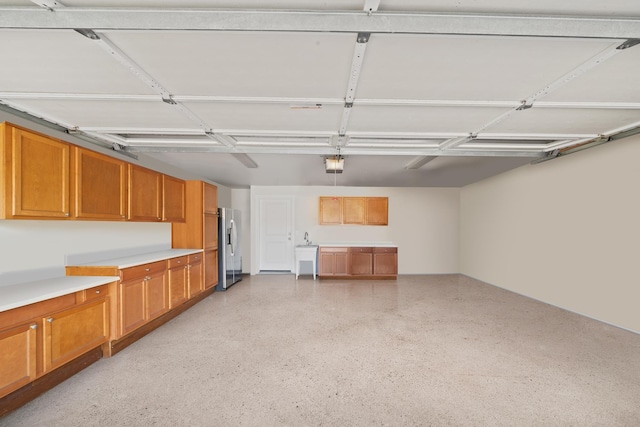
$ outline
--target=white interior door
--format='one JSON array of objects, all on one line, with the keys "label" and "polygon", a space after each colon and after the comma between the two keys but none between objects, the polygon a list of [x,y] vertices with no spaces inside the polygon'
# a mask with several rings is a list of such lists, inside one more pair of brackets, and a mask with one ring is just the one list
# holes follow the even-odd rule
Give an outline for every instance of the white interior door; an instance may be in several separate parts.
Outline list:
[{"label": "white interior door", "polygon": [[281,198],[263,198],[259,200],[259,225],[260,271],[292,271],[293,265],[293,198]]}]

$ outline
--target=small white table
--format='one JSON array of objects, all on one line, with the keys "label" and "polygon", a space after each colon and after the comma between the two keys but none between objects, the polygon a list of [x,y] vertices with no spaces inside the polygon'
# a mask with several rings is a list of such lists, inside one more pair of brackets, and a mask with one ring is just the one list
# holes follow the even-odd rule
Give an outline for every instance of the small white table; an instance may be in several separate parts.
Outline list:
[{"label": "small white table", "polygon": [[316,280],[316,264],[318,245],[298,245],[295,249],[296,278],[297,280],[299,275],[301,261],[311,261],[313,266],[313,279]]}]

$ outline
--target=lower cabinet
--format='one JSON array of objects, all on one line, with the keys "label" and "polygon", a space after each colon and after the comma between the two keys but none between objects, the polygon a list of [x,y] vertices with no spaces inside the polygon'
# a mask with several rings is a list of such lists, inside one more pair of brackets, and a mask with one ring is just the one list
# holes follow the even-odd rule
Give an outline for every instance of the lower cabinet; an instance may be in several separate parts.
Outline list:
[{"label": "lower cabinet", "polygon": [[27,384],[36,378],[36,335],[37,323],[34,321],[10,329],[0,333],[0,370],[0,397],[4,396],[17,389]]},{"label": "lower cabinet", "polygon": [[397,247],[319,247],[319,276],[327,278],[335,277],[340,278],[393,279],[397,277]]},{"label": "lower cabinet", "polygon": [[342,276],[348,274],[348,248],[344,247],[337,247],[333,248],[329,247],[319,247],[319,276]]},{"label": "lower cabinet", "polygon": [[218,284],[218,249],[208,250],[204,252],[204,258],[203,262],[204,272],[204,288],[208,289]]},{"label": "lower cabinet", "polygon": [[109,299],[106,293],[87,301],[83,290],[74,294],[70,294],[0,313],[0,398],[7,395],[106,342],[109,336]]},{"label": "lower cabinet", "polygon": [[174,258],[168,260],[168,265],[169,297],[170,308],[173,308],[185,302],[188,298],[188,258],[185,256]]},{"label": "lower cabinet", "polygon": [[109,336],[108,319],[108,300],[101,299],[87,303],[66,311],[47,317],[44,323],[44,364],[45,372],[54,369],[68,362],[78,356],[106,342]]},{"label": "lower cabinet", "polygon": [[203,271],[202,254],[194,254],[188,256],[188,274],[189,294],[189,298],[190,298],[200,293],[204,290],[203,281]]},{"label": "lower cabinet", "polygon": [[120,322],[119,335],[114,338],[125,335],[166,312],[169,308],[169,291],[166,278],[166,261],[157,262],[124,269],[121,272],[122,281],[119,286],[119,302],[120,309],[119,318]]}]

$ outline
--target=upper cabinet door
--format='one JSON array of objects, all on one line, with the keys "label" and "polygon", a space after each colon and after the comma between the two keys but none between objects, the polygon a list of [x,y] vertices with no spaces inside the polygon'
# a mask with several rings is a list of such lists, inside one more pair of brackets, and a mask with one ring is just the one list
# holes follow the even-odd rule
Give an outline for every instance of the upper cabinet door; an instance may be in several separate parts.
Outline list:
[{"label": "upper cabinet door", "polygon": [[165,175],[163,175],[163,221],[174,222],[184,222],[186,213],[186,185],[185,181]]},{"label": "upper cabinet door", "polygon": [[326,225],[335,225],[342,224],[342,197],[320,197],[319,204],[319,223]]},{"label": "upper cabinet door", "polygon": [[70,145],[64,142],[53,139],[12,126],[4,125],[2,143],[4,161],[4,202],[5,210],[1,213],[6,218],[66,218],[70,216],[70,186],[69,171]]},{"label": "upper cabinet door", "polygon": [[126,165],[124,161],[88,150],[76,147],[73,150],[72,169],[73,173],[72,186],[75,202],[74,216],[81,219],[119,220],[126,219],[127,186]]},{"label": "upper cabinet door", "polygon": [[218,200],[217,187],[213,185],[207,183],[203,183],[204,185],[204,213],[217,214],[218,206]]},{"label": "upper cabinet door", "polygon": [[365,197],[343,197],[343,224],[365,224]]},{"label": "upper cabinet door", "polygon": [[129,164],[128,169],[128,219],[135,221],[160,221],[162,218],[162,174],[151,170],[134,165]]},{"label": "upper cabinet door", "polygon": [[369,225],[388,225],[388,197],[367,197],[366,200],[366,223]]}]

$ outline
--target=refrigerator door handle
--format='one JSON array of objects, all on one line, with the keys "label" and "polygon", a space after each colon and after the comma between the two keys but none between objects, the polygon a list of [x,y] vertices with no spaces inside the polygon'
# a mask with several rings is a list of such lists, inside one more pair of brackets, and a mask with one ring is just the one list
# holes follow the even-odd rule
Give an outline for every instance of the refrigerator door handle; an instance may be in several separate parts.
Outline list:
[{"label": "refrigerator door handle", "polygon": [[232,256],[235,255],[235,249],[237,242],[237,233],[234,220],[232,218],[230,221],[230,232],[229,241],[231,253]]}]

